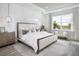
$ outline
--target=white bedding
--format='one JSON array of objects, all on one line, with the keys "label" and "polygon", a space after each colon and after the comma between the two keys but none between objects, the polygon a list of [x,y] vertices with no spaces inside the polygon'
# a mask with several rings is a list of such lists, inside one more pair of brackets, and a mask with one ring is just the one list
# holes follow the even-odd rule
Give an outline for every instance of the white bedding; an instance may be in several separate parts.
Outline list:
[{"label": "white bedding", "polygon": [[21,40],[20,38],[19,40],[27,44],[33,48],[36,53],[38,48],[37,45],[37,40],[44,37],[51,35],[54,35],[51,33],[46,32],[42,31],[44,32],[32,32],[31,34],[31,32],[22,36]]}]

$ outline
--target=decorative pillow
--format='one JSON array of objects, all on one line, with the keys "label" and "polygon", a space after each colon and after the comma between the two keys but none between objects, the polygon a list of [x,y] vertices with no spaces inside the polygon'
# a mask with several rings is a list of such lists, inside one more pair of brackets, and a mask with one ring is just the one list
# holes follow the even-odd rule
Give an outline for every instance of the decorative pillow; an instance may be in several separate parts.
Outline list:
[{"label": "decorative pillow", "polygon": [[32,31],[30,32],[36,32],[36,29],[34,28],[30,30]]},{"label": "decorative pillow", "polygon": [[40,32],[40,29],[36,29],[36,32]]},{"label": "decorative pillow", "polygon": [[28,30],[22,30],[22,33],[23,35],[28,33],[30,31]]},{"label": "decorative pillow", "polygon": [[40,29],[40,31],[47,31],[44,25],[42,25]]}]

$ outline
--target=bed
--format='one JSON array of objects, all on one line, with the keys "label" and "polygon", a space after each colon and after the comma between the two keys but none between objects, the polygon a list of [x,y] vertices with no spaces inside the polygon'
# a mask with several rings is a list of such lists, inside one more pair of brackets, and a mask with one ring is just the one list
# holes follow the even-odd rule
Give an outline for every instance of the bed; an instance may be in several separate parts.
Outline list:
[{"label": "bed", "polygon": [[[57,35],[52,34],[54,33],[49,33],[45,31],[37,31],[35,30],[39,28],[40,27],[36,25],[38,24],[32,23],[28,23],[18,22],[17,25],[17,39],[21,42],[33,48],[36,54],[37,53],[38,55],[39,52],[51,45],[51,44],[56,42],[57,40]],[[25,34],[25,32],[26,32],[26,33]]]}]

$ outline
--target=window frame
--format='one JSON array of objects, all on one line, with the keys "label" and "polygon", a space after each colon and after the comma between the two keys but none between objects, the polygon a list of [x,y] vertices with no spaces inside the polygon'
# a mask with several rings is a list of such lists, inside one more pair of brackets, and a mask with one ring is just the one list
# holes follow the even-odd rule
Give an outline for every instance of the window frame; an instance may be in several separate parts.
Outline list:
[{"label": "window frame", "polygon": [[[53,17],[56,17],[54,16],[52,16],[51,28],[51,30],[57,30],[55,31],[59,30],[68,31],[73,31],[73,17],[73,13],[67,13],[69,14],[57,15],[56,16],[60,16],[61,21],[57,23],[60,23],[60,29],[54,29],[52,24],[55,23],[53,21]],[[71,26],[71,29],[63,29],[62,26],[62,17],[66,15],[71,15],[71,20],[72,22],[70,22]],[[65,21],[64,23],[66,23]]]}]

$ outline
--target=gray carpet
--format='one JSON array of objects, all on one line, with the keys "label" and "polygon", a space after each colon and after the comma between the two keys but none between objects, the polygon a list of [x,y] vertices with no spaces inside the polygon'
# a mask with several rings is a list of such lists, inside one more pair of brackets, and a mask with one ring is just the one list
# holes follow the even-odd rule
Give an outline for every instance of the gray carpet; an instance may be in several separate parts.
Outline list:
[{"label": "gray carpet", "polygon": [[0,56],[78,56],[79,54],[79,43],[77,42],[78,43],[70,41],[59,40],[53,44],[39,53],[38,55],[36,54],[35,53],[32,49],[27,46],[23,44],[18,42],[18,43],[8,46],[1,48],[0,49]]}]

